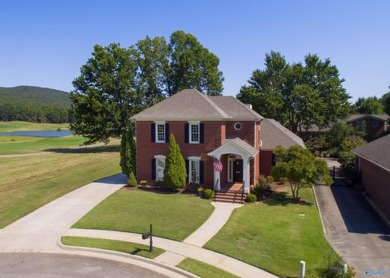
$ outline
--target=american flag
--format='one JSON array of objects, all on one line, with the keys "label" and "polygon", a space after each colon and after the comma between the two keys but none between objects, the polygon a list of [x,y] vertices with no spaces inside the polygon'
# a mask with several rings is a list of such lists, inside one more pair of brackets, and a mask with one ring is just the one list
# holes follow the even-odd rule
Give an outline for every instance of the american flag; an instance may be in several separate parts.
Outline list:
[{"label": "american flag", "polygon": [[222,172],[223,166],[223,165],[219,160],[215,159],[213,163],[213,164],[215,171]]}]

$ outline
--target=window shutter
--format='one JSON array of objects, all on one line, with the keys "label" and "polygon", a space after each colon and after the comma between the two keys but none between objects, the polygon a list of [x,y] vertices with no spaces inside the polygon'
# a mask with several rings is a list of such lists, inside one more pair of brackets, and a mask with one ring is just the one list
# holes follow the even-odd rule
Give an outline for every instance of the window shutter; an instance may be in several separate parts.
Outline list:
[{"label": "window shutter", "polygon": [[186,169],[187,175],[187,183],[189,183],[189,160],[185,160]]},{"label": "window shutter", "polygon": [[200,184],[204,184],[204,161],[200,160],[199,163],[199,180]]},{"label": "window shutter", "polygon": [[189,143],[189,125],[187,122],[185,125],[185,143]]},{"label": "window shutter", "polygon": [[274,166],[276,165],[276,158],[274,152],[272,155],[271,165]]},{"label": "window shutter", "polygon": [[200,143],[203,144],[204,142],[204,123],[200,123],[200,136],[199,134],[200,138]]},{"label": "window shutter", "polygon": [[155,142],[155,130],[156,126],[155,128],[155,123],[152,123],[151,126],[151,142]]},{"label": "window shutter", "polygon": [[156,174],[156,159],[152,159],[152,180],[156,180],[157,179]]},{"label": "window shutter", "polygon": [[169,139],[170,135],[169,130],[169,125],[167,122],[165,125],[165,142],[168,143],[169,143]]}]

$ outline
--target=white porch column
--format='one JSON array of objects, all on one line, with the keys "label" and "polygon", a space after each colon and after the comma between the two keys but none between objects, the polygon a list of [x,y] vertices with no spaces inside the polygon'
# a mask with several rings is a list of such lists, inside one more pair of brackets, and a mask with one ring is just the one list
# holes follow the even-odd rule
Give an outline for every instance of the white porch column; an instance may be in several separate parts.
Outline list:
[{"label": "white porch column", "polygon": [[[215,169],[213,166],[214,170],[214,190],[216,191],[220,191],[220,172],[215,170]],[[220,155],[219,157],[214,157],[219,160],[220,160]]]},{"label": "white porch column", "polygon": [[244,189],[244,193],[250,193],[250,158],[246,157],[244,158],[243,156],[243,177]]}]

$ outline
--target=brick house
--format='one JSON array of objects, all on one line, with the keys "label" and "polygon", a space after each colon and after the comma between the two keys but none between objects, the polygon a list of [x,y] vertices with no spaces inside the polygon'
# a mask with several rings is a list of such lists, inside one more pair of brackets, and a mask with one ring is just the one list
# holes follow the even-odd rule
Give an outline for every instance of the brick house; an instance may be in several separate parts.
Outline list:
[{"label": "brick house", "polygon": [[261,138],[260,161],[260,174],[267,176],[271,174],[272,168],[275,164],[275,156],[274,152],[279,145],[287,149],[288,148],[294,145],[298,145],[302,147],[306,148],[303,140],[298,136],[275,120],[266,118],[261,121]]},{"label": "brick house", "polygon": [[[147,109],[135,115],[131,119],[135,121],[137,157],[137,179],[152,182],[162,180],[165,165],[165,161],[168,151],[169,135],[173,133],[186,162],[188,181],[201,184],[219,191],[225,187],[235,183],[242,183],[243,191],[249,194],[250,186],[256,183],[260,172],[259,152],[260,146],[260,122],[263,118],[249,107],[231,96],[207,96],[194,89],[185,89]],[[222,172],[214,166],[214,162],[221,162],[223,166]]]},{"label": "brick house", "polygon": [[390,225],[390,204],[389,200],[390,194],[390,135],[386,135],[376,140],[362,146],[356,148],[352,151],[357,155],[357,168],[361,175],[361,181],[367,194],[375,205],[379,213],[385,220]]},{"label": "brick house", "polygon": [[346,121],[355,128],[364,127],[369,137],[373,139],[381,136],[385,134],[390,128],[390,116],[386,114],[352,114]]}]

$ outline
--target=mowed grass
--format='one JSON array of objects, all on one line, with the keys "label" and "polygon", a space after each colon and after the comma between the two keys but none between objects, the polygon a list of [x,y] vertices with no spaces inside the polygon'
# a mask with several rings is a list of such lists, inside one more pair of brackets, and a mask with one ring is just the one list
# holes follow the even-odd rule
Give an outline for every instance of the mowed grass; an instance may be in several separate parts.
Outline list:
[{"label": "mowed grass", "polygon": [[60,129],[65,130],[69,129],[69,124],[67,123],[59,124],[37,123],[28,122],[20,121],[14,121],[6,122],[0,121],[0,132],[22,131],[27,130],[55,130]]},{"label": "mowed grass", "polygon": [[305,189],[300,192],[302,203],[294,203],[282,192],[266,203],[246,205],[240,209],[236,209],[227,223],[204,247],[238,259],[282,277],[298,277],[299,271],[299,262],[302,260],[306,262],[306,269],[312,269],[326,266],[326,256],[331,248],[324,236],[322,226],[311,189]]},{"label": "mowed grass", "polygon": [[129,254],[136,255],[152,259],[156,257],[165,252],[163,249],[157,248],[154,247],[152,252],[149,252],[149,246],[147,245],[140,244],[122,241],[114,240],[101,239],[81,237],[73,237],[65,236],[60,239],[64,245],[77,246],[96,248],[115,251]]},{"label": "mowed grass", "polygon": [[79,187],[91,182],[120,172],[118,151],[112,151],[112,147],[101,147],[98,152],[70,153],[60,153],[8,158],[0,158],[0,229],[49,202]]},{"label": "mowed grass", "polygon": [[140,190],[119,190],[110,196],[102,202],[75,224],[72,228],[96,229],[122,231],[138,233],[143,233],[149,230],[149,225],[153,223],[153,235],[161,237],[181,241],[187,237],[206,221],[214,209],[210,202],[191,195],[181,194],[164,194],[147,192]]},{"label": "mowed grass", "polygon": [[82,137],[78,136],[70,136],[53,138],[51,137],[38,137],[16,136],[0,136],[0,155],[15,154],[21,154],[38,152],[48,150],[67,148],[75,147],[79,147],[86,139]]},{"label": "mowed grass", "polygon": [[236,276],[221,269],[205,263],[189,258],[187,258],[181,262],[177,265],[177,267],[192,273],[200,277],[205,278],[236,278],[239,276]]}]

